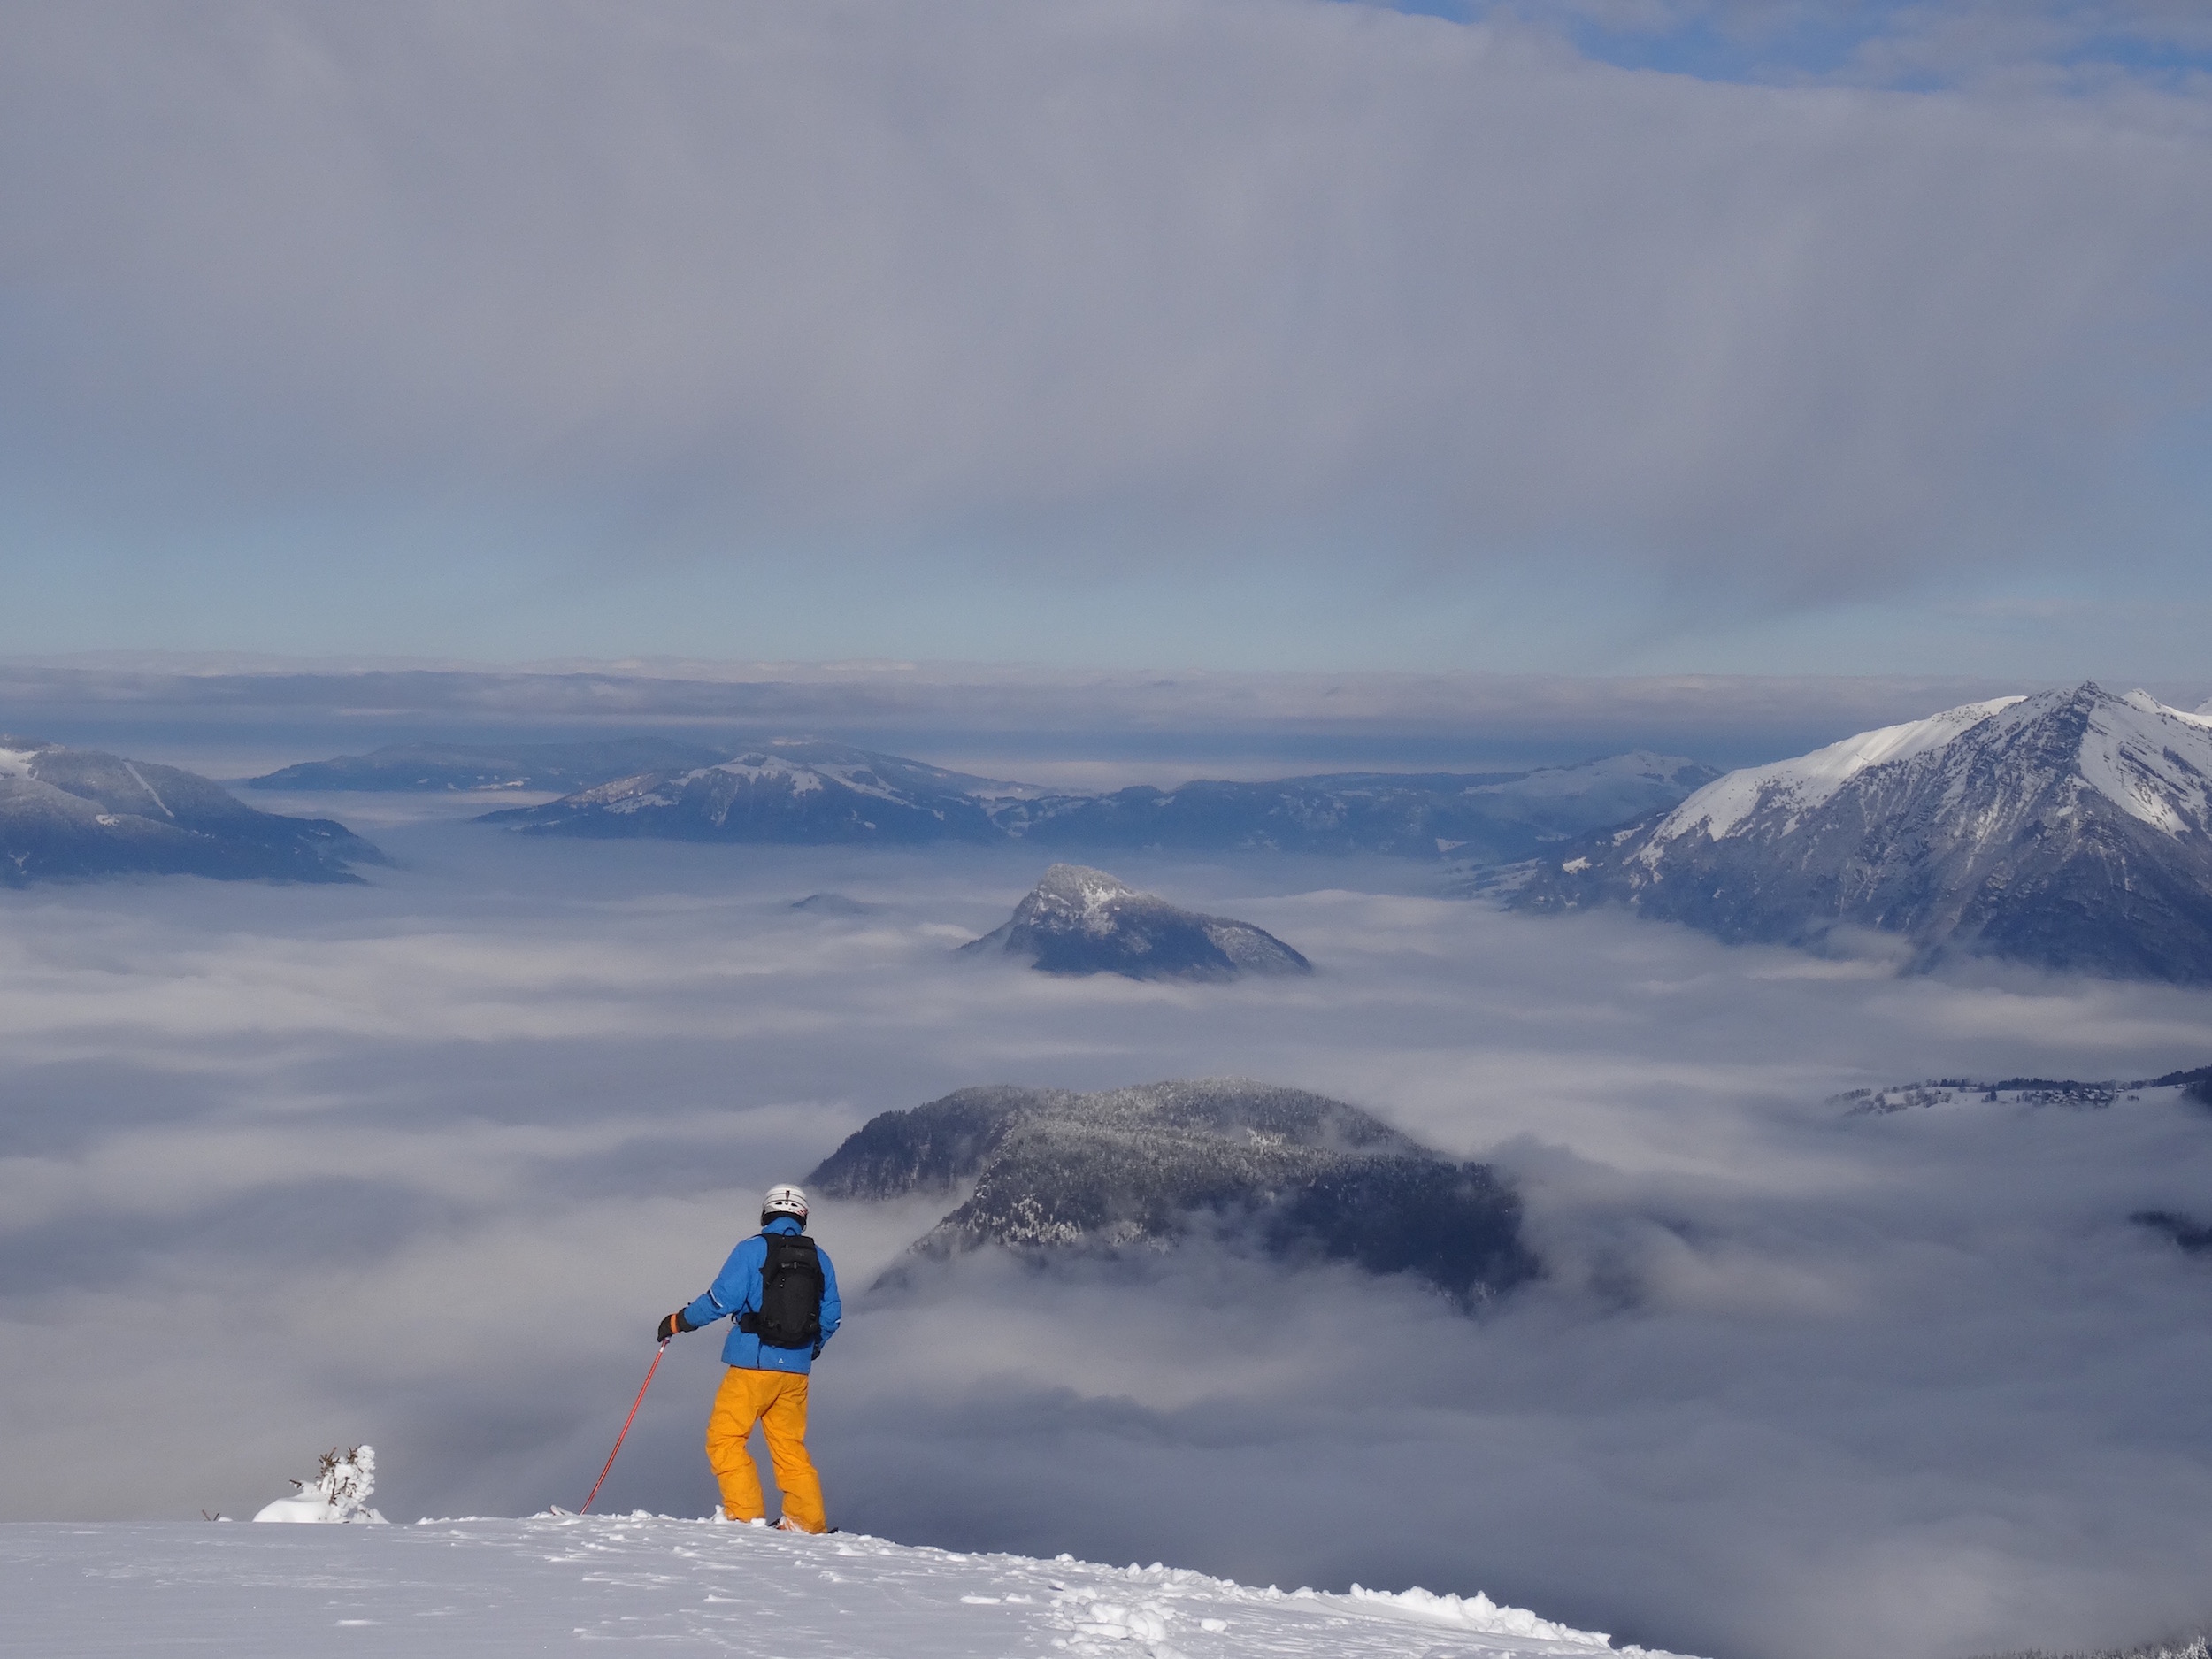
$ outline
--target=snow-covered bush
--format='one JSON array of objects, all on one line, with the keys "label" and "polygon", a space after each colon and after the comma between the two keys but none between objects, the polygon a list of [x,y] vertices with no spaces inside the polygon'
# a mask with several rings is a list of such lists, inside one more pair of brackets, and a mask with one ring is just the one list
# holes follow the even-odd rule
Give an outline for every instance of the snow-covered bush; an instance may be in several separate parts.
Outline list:
[{"label": "snow-covered bush", "polygon": [[374,1486],[374,1454],[373,1447],[365,1444],[348,1448],[334,1448],[320,1455],[316,1477],[312,1483],[294,1479],[295,1494],[271,1502],[253,1517],[256,1522],[317,1523],[384,1522],[384,1517],[366,1502]]}]

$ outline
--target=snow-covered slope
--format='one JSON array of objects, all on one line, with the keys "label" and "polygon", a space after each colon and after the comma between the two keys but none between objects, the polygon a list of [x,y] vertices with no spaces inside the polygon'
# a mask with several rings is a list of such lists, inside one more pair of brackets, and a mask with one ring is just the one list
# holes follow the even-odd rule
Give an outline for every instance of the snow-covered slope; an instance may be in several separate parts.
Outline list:
[{"label": "snow-covered slope", "polygon": [[[778,739],[729,757],[644,763],[541,806],[495,812],[487,820],[533,833],[789,843],[1024,840],[1055,848],[1372,852],[1490,862],[1529,856],[1547,845],[1668,807],[1716,774],[1696,762],[1640,752],[1563,767],[1486,774],[1338,774],[1262,782],[1195,780],[1169,791],[1144,786],[1106,795],[1069,794],[950,772],[909,759],[826,742]],[[588,764],[605,764],[619,744],[477,749],[422,744],[290,768],[256,782],[294,787],[374,788],[548,787]]]},{"label": "snow-covered slope", "polygon": [[623,738],[563,743],[468,744],[429,741],[389,744],[365,754],[295,764],[246,781],[250,787],[281,790],[401,792],[493,789],[572,791],[653,771],[680,771],[713,764],[727,757],[732,749],[652,738]]},{"label": "snow-covered slope", "polygon": [[15,1524],[0,1527],[0,1590],[8,1651],[57,1659],[190,1650],[252,1659],[322,1654],[483,1659],[633,1643],[653,1654],[731,1653],[799,1659],[996,1659],[1000,1655],[1107,1655],[1125,1659],[1509,1659],[1647,1653],[1476,1597],[1256,1589],[1183,1571],[953,1553],[856,1536],[808,1537],[636,1514],[618,1517],[427,1521],[411,1526],[286,1527]]},{"label": "snow-covered slope", "polygon": [[1699,789],[1667,816],[1645,843],[1639,856],[1647,865],[1666,843],[1698,829],[1715,841],[1736,833],[1755,812],[1781,812],[1789,828],[1869,767],[1906,759],[1945,745],[1963,732],[2024,699],[2015,696],[1964,705],[1921,720],[1865,732],[1794,759],[1732,772]]},{"label": "snow-covered slope", "polygon": [[1487,861],[1528,857],[1551,843],[1629,821],[1672,804],[1716,775],[1710,768],[1684,758],[1636,752],[1569,766],[1499,774],[1346,773],[1254,782],[1197,780],[1168,791],[1142,786],[1104,795],[1051,795],[995,806],[993,818],[1010,833],[1044,846],[1103,849],[1121,848],[1340,853],[1365,851]]},{"label": "snow-covered slope", "polygon": [[586,789],[538,807],[514,809],[487,814],[485,820],[526,833],[754,842],[836,843],[998,840],[1002,833],[989,818],[989,803],[1037,793],[1025,786],[956,773],[906,759],[827,742],[780,741],[710,765],[643,772]]},{"label": "snow-covered slope", "polygon": [[1797,759],[1730,773],[1647,824],[1586,841],[1538,870],[1511,902],[1527,909],[1564,909],[1611,899],[1735,940],[1809,941],[1840,922],[1896,933],[1914,941],[1924,962],[1953,949],[2006,956],[2066,969],[2194,982],[2212,979],[2212,718],[2165,707],[2140,690],[2123,698],[2085,686],[1967,705],[1922,721],[1861,734]]},{"label": "snow-covered slope", "polygon": [[19,886],[35,879],[156,873],[189,873],[220,879],[261,878],[315,882],[352,882],[349,864],[383,862],[378,850],[334,821],[272,815],[248,807],[210,780],[180,769],[18,737],[0,736],[0,885]]}]

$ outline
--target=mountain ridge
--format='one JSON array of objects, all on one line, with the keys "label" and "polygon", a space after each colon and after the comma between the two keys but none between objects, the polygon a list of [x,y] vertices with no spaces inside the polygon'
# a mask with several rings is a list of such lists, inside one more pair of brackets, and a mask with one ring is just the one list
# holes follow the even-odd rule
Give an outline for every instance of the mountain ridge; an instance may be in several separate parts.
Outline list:
[{"label": "mountain ridge", "polygon": [[1182,910],[1155,895],[1138,892],[1102,869],[1056,863],[1018,904],[1008,923],[959,948],[959,954],[1020,957],[1039,972],[1064,975],[1112,973],[1136,979],[1227,980],[1247,974],[1310,974],[1312,965],[1302,954],[1266,931],[1236,919]]},{"label": "mountain ridge", "polygon": [[1166,1081],[1090,1093],[1001,1085],[964,1089],[915,1108],[878,1114],[809,1173],[807,1183],[826,1198],[880,1201],[918,1194],[967,1194],[910,1248],[910,1256],[942,1261],[992,1244],[1045,1260],[1058,1254],[1110,1256],[1169,1249],[1200,1233],[1251,1245],[1277,1261],[1339,1260],[1379,1275],[1414,1273],[1464,1308],[1485,1302],[1541,1271],[1521,1240],[1518,1194],[1487,1164],[1448,1160],[1356,1106],[1309,1092],[1239,1078]]},{"label": "mountain ridge", "polygon": [[1551,912],[1618,902],[1644,915],[1686,923],[1729,941],[1815,944],[1839,925],[1901,936],[1922,969],[1956,955],[1986,955],[2114,978],[2212,983],[2212,718],[2168,708],[2139,691],[2117,698],[2089,681],[2079,687],[1969,704],[1915,722],[1864,733],[1794,759],[1726,774],[1665,813],[1577,843],[1565,858],[1536,862],[1505,901],[1510,908]]},{"label": "mountain ridge", "polygon": [[380,790],[562,789],[565,795],[540,806],[499,810],[484,820],[522,833],[758,842],[824,841],[1023,841],[1057,850],[1355,853],[1497,862],[1527,857],[1594,828],[1626,822],[1672,803],[1720,774],[1698,762],[1640,750],[1563,766],[1472,773],[1338,772],[1256,781],[1194,779],[1167,789],[1144,785],[1102,794],[1060,790],[951,772],[902,757],[810,738],[785,737],[715,746],[641,738],[560,744],[395,743],[365,755],[303,763],[249,780],[250,787]]},{"label": "mountain ridge", "polygon": [[0,735],[0,885],[21,887],[33,880],[151,874],[194,874],[220,879],[263,879],[319,883],[358,883],[349,864],[385,863],[380,851],[334,820],[288,818],[250,809],[211,780],[182,769],[17,736]]},{"label": "mountain ridge", "polygon": [[478,744],[426,741],[388,744],[365,754],[297,764],[244,780],[246,787],[267,790],[395,792],[496,789],[575,791],[654,770],[703,766],[728,757],[726,749],[652,738],[620,738],[564,743]]}]

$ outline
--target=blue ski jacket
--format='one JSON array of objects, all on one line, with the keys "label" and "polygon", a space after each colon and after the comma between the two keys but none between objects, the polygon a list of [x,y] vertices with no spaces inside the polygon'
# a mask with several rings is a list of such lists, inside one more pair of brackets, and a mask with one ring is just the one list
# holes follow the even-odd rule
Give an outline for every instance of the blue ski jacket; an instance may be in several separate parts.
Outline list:
[{"label": "blue ski jacket", "polygon": [[[765,1233],[796,1235],[803,1230],[796,1217],[778,1215],[762,1232],[738,1243],[710,1289],[683,1309],[685,1320],[695,1329],[760,1308],[766,1250]],[[784,1349],[764,1345],[758,1336],[733,1325],[723,1348],[722,1361],[730,1366],[804,1374],[810,1371],[812,1362],[839,1327],[842,1308],[831,1257],[817,1245],[825,1283],[819,1313],[820,1338],[812,1349]]]}]

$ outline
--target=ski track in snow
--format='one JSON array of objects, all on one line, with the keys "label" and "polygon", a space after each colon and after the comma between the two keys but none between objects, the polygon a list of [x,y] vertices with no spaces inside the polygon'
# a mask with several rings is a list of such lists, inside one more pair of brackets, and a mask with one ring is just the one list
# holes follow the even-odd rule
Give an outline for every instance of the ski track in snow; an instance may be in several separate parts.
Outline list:
[{"label": "ski track in snow", "polygon": [[127,760],[123,764],[129,774],[146,792],[165,814],[173,819],[175,815],[151,784],[146,780],[135,764]]},{"label": "ski track in snow", "polygon": [[6,1605],[7,1650],[55,1658],[192,1650],[250,1659],[307,1652],[417,1656],[531,1655],[612,1641],[649,1644],[657,1653],[732,1653],[792,1659],[974,1659],[1028,1655],[1148,1659],[1517,1659],[1614,1653],[1670,1659],[1474,1597],[1256,1589],[1187,1571],[956,1553],[849,1534],[816,1538],[636,1513],[625,1517],[427,1520],[411,1526],[259,1527],[226,1525],[14,1524],[0,1526],[0,1601]]}]

